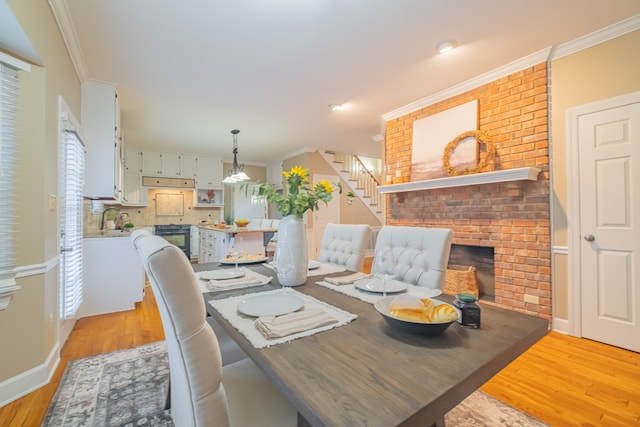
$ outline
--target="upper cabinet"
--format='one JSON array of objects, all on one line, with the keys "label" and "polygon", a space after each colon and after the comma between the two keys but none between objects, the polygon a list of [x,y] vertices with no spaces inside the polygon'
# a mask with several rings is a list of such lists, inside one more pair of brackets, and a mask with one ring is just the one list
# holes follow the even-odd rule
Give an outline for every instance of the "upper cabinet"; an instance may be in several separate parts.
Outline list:
[{"label": "upper cabinet", "polygon": [[222,188],[223,162],[222,158],[204,157],[197,156],[196,161],[196,187],[203,188]]},{"label": "upper cabinet", "polygon": [[121,136],[119,127],[120,119],[119,101],[116,86],[108,83],[88,81],[82,84],[82,94],[81,119],[83,132],[86,136],[85,177],[84,196],[91,198],[107,199],[121,201]]},{"label": "upper cabinet", "polygon": [[133,172],[142,173],[142,152],[136,148],[125,144],[124,151],[124,170],[128,172]]},{"label": "upper cabinet", "polygon": [[121,201],[123,206],[147,206],[147,189],[142,186],[142,152],[134,147],[124,145],[124,155],[122,177],[122,199]]},{"label": "upper cabinet", "polygon": [[147,151],[142,151],[142,161],[141,170],[143,176],[152,176],[174,178],[184,178],[195,179],[196,175],[196,156],[192,155],[178,154]]},{"label": "upper cabinet", "polygon": [[143,151],[141,159],[142,164],[141,167],[141,172],[143,176],[162,176],[162,153],[157,152]]},{"label": "upper cabinet", "polygon": [[179,162],[180,178],[187,178],[196,179],[197,175],[196,168],[197,157],[193,155],[181,154],[179,157]]}]

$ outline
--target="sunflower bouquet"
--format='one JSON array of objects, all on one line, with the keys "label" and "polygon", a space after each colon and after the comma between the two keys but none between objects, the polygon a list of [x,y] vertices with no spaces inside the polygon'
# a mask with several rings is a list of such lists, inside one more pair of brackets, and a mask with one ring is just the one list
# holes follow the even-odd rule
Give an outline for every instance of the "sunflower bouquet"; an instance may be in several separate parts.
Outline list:
[{"label": "sunflower bouquet", "polygon": [[326,180],[322,180],[317,183],[310,183],[308,171],[304,168],[300,166],[295,166],[289,171],[282,171],[286,181],[286,193],[282,194],[277,191],[274,187],[268,184],[261,184],[258,189],[258,195],[266,197],[267,201],[275,203],[279,212],[284,216],[295,215],[300,219],[307,210],[318,210],[320,201],[328,204],[332,199],[334,191],[342,192],[341,183],[333,184]]}]

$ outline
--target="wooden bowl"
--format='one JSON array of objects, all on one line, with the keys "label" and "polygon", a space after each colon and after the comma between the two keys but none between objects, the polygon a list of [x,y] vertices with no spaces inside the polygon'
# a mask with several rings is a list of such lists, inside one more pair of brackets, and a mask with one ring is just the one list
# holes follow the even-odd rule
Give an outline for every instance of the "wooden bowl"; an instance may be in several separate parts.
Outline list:
[{"label": "wooden bowl", "polygon": [[234,222],[237,227],[245,227],[251,222],[248,220],[235,220]]}]

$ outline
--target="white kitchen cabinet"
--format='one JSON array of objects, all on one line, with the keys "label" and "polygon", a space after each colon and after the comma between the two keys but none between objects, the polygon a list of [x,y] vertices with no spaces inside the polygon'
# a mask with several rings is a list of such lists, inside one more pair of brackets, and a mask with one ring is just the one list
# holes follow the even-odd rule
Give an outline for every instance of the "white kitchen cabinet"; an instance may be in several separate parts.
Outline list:
[{"label": "white kitchen cabinet", "polygon": [[198,258],[199,254],[199,227],[195,226],[191,226],[190,235],[190,249],[191,259],[193,260]]},{"label": "white kitchen cabinet", "polygon": [[180,155],[171,153],[161,153],[161,176],[164,177],[177,178],[181,178],[180,161]]},{"label": "white kitchen cabinet", "polygon": [[148,192],[147,188],[142,186],[142,152],[136,148],[131,146],[125,145],[124,150],[124,154],[122,176],[122,198],[121,202],[123,206],[148,206]]},{"label": "white kitchen cabinet", "polygon": [[202,229],[200,229],[198,235],[199,233],[198,240],[198,263],[205,263],[204,259],[208,256],[206,249],[206,242],[207,232]]},{"label": "white kitchen cabinet", "polygon": [[135,147],[125,144],[124,147],[124,159],[123,163],[125,171],[141,173],[142,171],[142,152]]},{"label": "white kitchen cabinet", "polygon": [[123,177],[122,192],[122,197],[121,204],[124,206],[148,206],[148,192],[147,188],[142,186],[142,178],[140,172],[131,172],[125,169],[122,173]]},{"label": "white kitchen cabinet", "polygon": [[196,159],[196,187],[205,188],[222,188],[223,162],[221,158],[203,157],[198,156]]},{"label": "white kitchen cabinet", "polygon": [[91,198],[109,199],[117,201],[121,200],[121,177],[120,170],[121,166],[119,118],[120,113],[117,90],[115,85],[107,83],[89,81],[82,84],[81,94],[82,98],[81,112],[83,133],[86,137],[85,174],[84,196]]},{"label": "white kitchen cabinet", "polygon": [[134,309],[136,302],[143,300],[145,278],[144,271],[141,261],[130,239],[130,233],[123,233],[123,237],[83,238],[83,301],[79,311],[79,316],[82,317]]},{"label": "white kitchen cabinet", "polygon": [[197,157],[193,155],[185,154],[180,154],[180,161],[179,165],[180,177],[183,178],[195,179],[197,175],[196,171],[196,167]]},{"label": "white kitchen cabinet", "polygon": [[199,232],[200,238],[200,242],[198,263],[204,263],[217,262],[226,257],[228,250],[228,237],[227,233],[204,228],[200,228]]},{"label": "white kitchen cabinet", "polygon": [[142,153],[142,164],[141,168],[143,176],[162,176],[162,153],[158,152],[144,151]]},{"label": "white kitchen cabinet", "polygon": [[142,164],[141,168],[143,176],[154,176],[170,178],[180,178],[195,179],[196,175],[196,156],[187,154],[180,154],[160,152],[142,151]]},{"label": "white kitchen cabinet", "polygon": [[227,257],[232,242],[235,238],[236,249],[241,253],[265,256],[264,237],[264,231],[257,231],[243,230],[240,232],[234,229],[220,230],[214,230],[207,228],[200,227],[199,232],[199,254],[198,263],[202,263],[217,262]]}]

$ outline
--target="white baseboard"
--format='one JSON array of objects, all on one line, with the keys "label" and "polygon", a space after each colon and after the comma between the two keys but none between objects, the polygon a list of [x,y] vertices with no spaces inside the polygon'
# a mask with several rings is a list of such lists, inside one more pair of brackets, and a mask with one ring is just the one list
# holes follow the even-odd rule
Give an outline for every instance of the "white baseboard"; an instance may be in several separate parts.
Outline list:
[{"label": "white baseboard", "polygon": [[0,407],[4,406],[49,383],[60,361],[59,348],[56,344],[52,349],[46,361],[42,364],[19,374],[0,383]]},{"label": "white baseboard", "polygon": [[565,334],[569,334],[569,324],[568,320],[564,319],[554,318],[552,322],[552,329],[557,332]]}]

